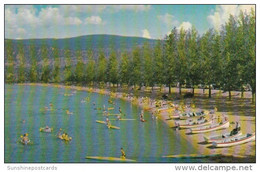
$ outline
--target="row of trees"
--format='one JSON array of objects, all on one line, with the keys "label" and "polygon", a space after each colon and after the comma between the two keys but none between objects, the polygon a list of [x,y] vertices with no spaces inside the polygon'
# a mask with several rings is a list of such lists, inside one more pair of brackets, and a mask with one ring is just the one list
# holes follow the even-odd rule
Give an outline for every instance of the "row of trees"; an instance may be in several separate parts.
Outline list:
[{"label": "row of trees", "polygon": [[[160,41],[152,48],[148,43],[141,47],[137,46],[130,51],[119,52],[112,50],[107,58],[103,50],[100,50],[97,60],[90,49],[87,53],[87,61],[83,61],[82,50],[76,51],[76,63],[72,64],[71,51],[66,48],[63,58],[59,57],[59,49],[52,46],[52,57],[48,57],[48,48],[44,45],[41,49],[41,60],[32,57],[29,64],[25,61],[24,49],[24,45],[18,45],[18,55],[14,58],[12,42],[6,42],[5,48],[6,52],[5,77],[6,82],[48,82],[89,85],[104,83],[119,84],[125,84],[133,86],[144,86],[167,85],[169,88],[169,93],[171,93],[171,87],[178,85],[180,95],[182,86],[186,85],[190,85],[194,88],[200,84],[209,86],[209,97],[211,97],[211,84],[218,85],[224,90],[229,92],[230,99],[232,90],[239,90],[244,91],[244,85],[250,84],[254,100],[256,83],[255,28],[255,12],[252,10],[249,14],[241,12],[238,18],[231,15],[227,23],[223,25],[221,31],[216,31],[212,29],[200,36],[194,27],[187,31],[183,29],[177,30],[175,27],[165,39]],[[35,57],[36,55],[35,47],[30,46],[30,56]],[[63,62],[64,60],[65,66],[61,67]]]}]

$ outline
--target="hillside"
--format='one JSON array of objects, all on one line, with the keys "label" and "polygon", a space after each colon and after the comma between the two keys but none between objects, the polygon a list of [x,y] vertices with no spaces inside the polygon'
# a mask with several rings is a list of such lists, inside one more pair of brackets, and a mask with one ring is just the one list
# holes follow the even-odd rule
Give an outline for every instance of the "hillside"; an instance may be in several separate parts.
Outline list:
[{"label": "hillside", "polygon": [[[143,37],[131,37],[112,35],[85,35],[87,36],[82,36],[69,38],[57,39],[52,38],[48,39],[29,39],[17,40],[13,40],[11,41],[15,44],[13,45],[21,43],[25,46],[29,46],[33,44],[37,47],[39,47],[45,44],[49,47],[56,47],[60,49],[80,50],[93,49],[91,50],[105,49],[103,50],[114,48],[112,49],[121,50],[126,50],[131,49],[135,46],[141,46],[146,42],[150,44],[153,47],[158,40],[142,38]],[[10,39],[5,39],[8,40]]]}]

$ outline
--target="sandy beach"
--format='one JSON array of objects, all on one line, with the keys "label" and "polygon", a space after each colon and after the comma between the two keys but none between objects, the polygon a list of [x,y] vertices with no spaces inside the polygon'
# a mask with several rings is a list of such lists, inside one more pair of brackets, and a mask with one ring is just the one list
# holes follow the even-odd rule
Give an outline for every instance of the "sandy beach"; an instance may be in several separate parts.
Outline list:
[{"label": "sandy beach", "polygon": [[[155,108],[155,104],[150,102],[155,102],[155,100],[148,97],[144,97],[140,96],[139,97],[133,96],[129,96],[128,94],[121,92],[112,92],[106,89],[91,88],[78,86],[67,86],[55,84],[28,83],[26,84],[19,84],[23,85],[52,86],[55,87],[75,90],[92,92],[102,94],[110,95],[111,98],[117,98],[122,99],[126,101],[130,101],[134,104],[138,105],[144,109],[149,111],[151,115],[154,115],[155,119],[164,121],[172,130],[176,130],[180,135],[182,139],[184,139],[192,144],[194,149],[196,149],[199,155],[207,155],[220,154],[224,156],[230,156],[233,158],[241,158],[242,162],[249,157],[255,157],[256,154],[255,149],[255,141],[240,145],[226,148],[218,148],[218,149],[209,147],[212,144],[205,144],[204,141],[203,136],[207,136],[226,133],[231,131],[235,126],[235,122],[240,122],[241,128],[243,134],[255,132],[255,110],[250,114],[246,112],[242,112],[234,106],[233,110],[231,105],[226,108],[221,108],[223,103],[227,104],[232,102],[230,101],[221,102],[218,95],[219,91],[213,91],[213,96],[215,93],[216,99],[212,98],[204,101],[202,106],[193,108],[192,111],[202,110],[209,111],[209,108],[203,108],[203,106],[208,107],[209,103],[211,108],[213,105],[217,105],[220,107],[216,113],[215,112],[216,116],[220,116],[223,114],[227,116],[231,126],[227,129],[207,133],[187,135],[188,131],[184,129],[178,130],[174,128],[176,120],[169,120],[169,115],[173,115],[171,113],[166,111],[157,114],[157,108]],[[172,103],[179,106],[180,101],[168,101],[164,103]],[[238,101],[239,97],[237,93],[233,93],[238,97],[233,101]],[[248,104],[242,103],[240,106],[244,107]],[[222,98],[228,95],[221,94]],[[248,105],[250,107],[254,109],[254,106]],[[214,103],[210,102],[210,100],[214,100]],[[173,155],[170,152],[169,155]]]}]

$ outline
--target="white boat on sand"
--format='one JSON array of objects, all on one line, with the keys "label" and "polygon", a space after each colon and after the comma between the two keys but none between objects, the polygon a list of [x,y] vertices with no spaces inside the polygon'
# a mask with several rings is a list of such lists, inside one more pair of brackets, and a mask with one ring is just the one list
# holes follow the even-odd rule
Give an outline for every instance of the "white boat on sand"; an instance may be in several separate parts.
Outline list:
[{"label": "white boat on sand", "polygon": [[234,146],[242,144],[256,140],[255,139],[255,133],[250,134],[250,133],[247,134],[239,136],[229,139],[224,140],[221,142],[220,143],[214,142],[212,144],[213,147],[227,147]]},{"label": "white boat on sand", "polygon": [[196,128],[212,124],[213,121],[211,120],[207,121],[209,120],[205,120],[203,121],[195,121],[194,123],[194,121],[190,123],[182,124],[179,123],[175,123],[175,126],[183,129],[192,128]]},{"label": "white boat on sand", "polygon": [[190,133],[194,134],[198,133],[202,133],[209,132],[222,129],[228,128],[230,124],[229,121],[226,121],[220,124],[218,123],[219,124],[215,124],[208,126],[206,126],[198,128],[190,129]]},{"label": "white boat on sand", "polygon": [[210,143],[215,142],[219,143],[217,142],[222,142],[222,141],[227,139],[231,139],[235,137],[243,135],[242,134],[241,130],[240,132],[235,133],[237,134],[231,135],[231,134],[230,132],[219,135],[210,136],[210,137],[203,136],[205,141],[205,142]]}]

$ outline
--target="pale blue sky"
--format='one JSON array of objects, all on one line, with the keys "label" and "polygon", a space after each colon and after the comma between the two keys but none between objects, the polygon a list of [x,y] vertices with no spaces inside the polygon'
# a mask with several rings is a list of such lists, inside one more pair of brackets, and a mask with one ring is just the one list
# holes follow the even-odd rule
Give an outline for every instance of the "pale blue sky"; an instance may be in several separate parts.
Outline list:
[{"label": "pale blue sky", "polygon": [[5,5],[5,37],[8,38],[18,39],[25,38],[60,38],[93,34],[110,34],[128,36],[137,36],[155,39],[162,38],[174,27],[188,29],[190,29],[193,24],[200,34],[202,34],[210,28],[219,29],[221,24],[224,24],[230,14],[237,16],[240,10],[247,11],[254,6],[221,5],[222,6],[210,5],[120,5],[57,5],[53,6],[49,5],[35,5],[31,6],[27,5]]}]

